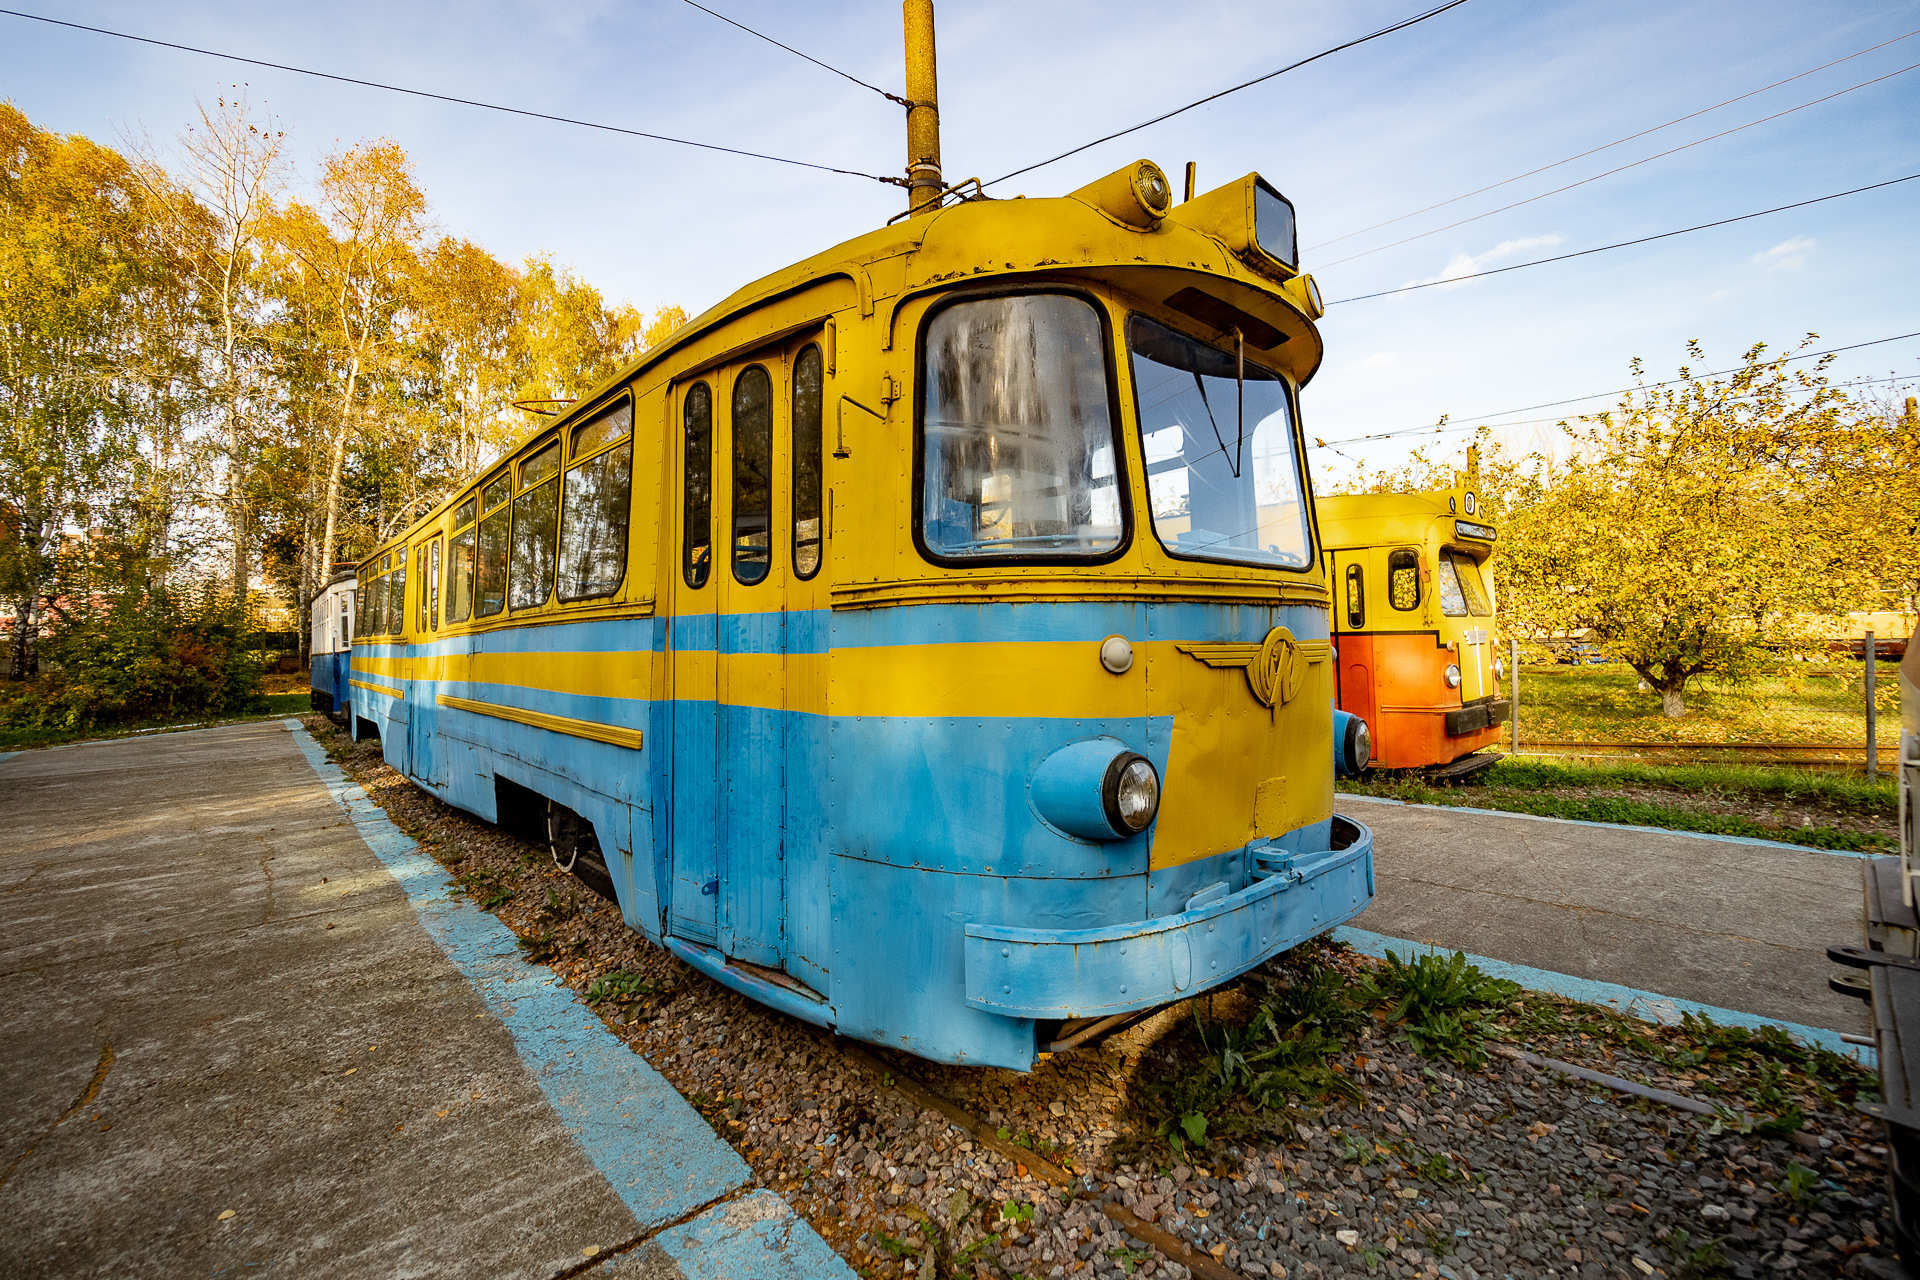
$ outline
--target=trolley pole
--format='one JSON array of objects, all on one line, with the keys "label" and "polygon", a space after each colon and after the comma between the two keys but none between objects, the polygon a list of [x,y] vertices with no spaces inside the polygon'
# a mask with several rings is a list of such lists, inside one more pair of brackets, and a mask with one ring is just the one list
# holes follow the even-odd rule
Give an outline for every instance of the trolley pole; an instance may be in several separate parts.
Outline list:
[{"label": "trolley pole", "polygon": [[1874,631],[1868,630],[1865,634],[1865,656],[1866,772],[1866,777],[1870,782],[1877,777],[1877,735],[1876,678],[1876,645]]},{"label": "trolley pole", "polygon": [[1520,750],[1520,698],[1519,650],[1517,637],[1510,637],[1509,687],[1512,751],[1517,755]]},{"label": "trolley pole", "polygon": [[909,104],[907,113],[909,198],[911,211],[916,215],[936,209],[943,185],[941,170],[933,0],[902,0],[905,37],[905,87]]}]

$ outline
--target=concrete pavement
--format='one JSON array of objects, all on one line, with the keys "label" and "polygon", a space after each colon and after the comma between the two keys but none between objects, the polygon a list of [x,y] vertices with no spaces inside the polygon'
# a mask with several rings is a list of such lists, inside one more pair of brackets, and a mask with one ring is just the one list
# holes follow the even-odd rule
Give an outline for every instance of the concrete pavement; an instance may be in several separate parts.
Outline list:
[{"label": "concrete pavement", "polygon": [[27,753],[0,760],[0,929],[0,1193],[0,1273],[10,1277],[246,1273],[271,1269],[304,1276],[549,1276],[587,1268],[650,1278],[851,1276],[846,1267],[776,1195],[750,1189],[751,1172],[655,1071],[602,1028],[546,970],[521,963],[505,925],[443,890],[447,879],[298,733],[281,724],[257,724]]},{"label": "concrete pavement", "polygon": [[1857,857],[1770,844],[1433,806],[1378,803],[1343,794],[1335,805],[1374,828],[1377,899],[1353,923],[1359,930],[1421,942],[1599,983],[1608,983],[1806,1027],[1864,1034],[1870,1030],[1863,1005],[1828,991],[1827,944],[1862,940],[1861,862]]}]

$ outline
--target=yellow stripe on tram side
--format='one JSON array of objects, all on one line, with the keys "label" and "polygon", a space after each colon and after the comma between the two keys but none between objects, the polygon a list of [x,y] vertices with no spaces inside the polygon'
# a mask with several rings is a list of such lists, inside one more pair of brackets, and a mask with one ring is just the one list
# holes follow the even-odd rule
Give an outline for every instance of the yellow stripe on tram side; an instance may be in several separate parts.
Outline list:
[{"label": "yellow stripe on tram side", "polygon": [[1112,718],[1146,714],[1144,673],[1159,645],[1137,644],[1134,672],[1116,678],[1097,662],[1095,646],[1084,642],[993,642],[846,649],[836,651],[829,697],[834,715],[911,717]]},{"label": "yellow stripe on tram side", "polygon": [[642,699],[650,698],[654,655],[649,651],[610,651],[440,655],[407,659],[407,675],[440,683],[464,682],[585,696]]},{"label": "yellow stripe on tram side", "polygon": [[581,720],[441,694],[436,696],[436,703],[441,706],[505,720],[551,731],[637,750],[643,746],[643,731],[595,722]]},{"label": "yellow stripe on tram side", "polygon": [[357,679],[350,678],[348,683],[352,686],[394,698],[404,698],[404,691],[387,686]]}]

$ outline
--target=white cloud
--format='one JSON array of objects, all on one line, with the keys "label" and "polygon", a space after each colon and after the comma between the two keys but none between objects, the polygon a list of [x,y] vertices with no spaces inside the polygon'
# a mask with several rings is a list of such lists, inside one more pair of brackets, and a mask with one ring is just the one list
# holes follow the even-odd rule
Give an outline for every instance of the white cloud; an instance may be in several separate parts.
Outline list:
[{"label": "white cloud", "polygon": [[1809,237],[1797,236],[1752,257],[1753,264],[1769,271],[1788,270],[1797,270],[1805,265],[1807,254],[1816,247],[1816,242]]},{"label": "white cloud", "polygon": [[1457,287],[1467,277],[1509,258],[1537,249],[1550,248],[1565,243],[1565,237],[1556,233],[1542,236],[1529,237],[1505,241],[1478,255],[1471,255],[1457,250],[1440,272],[1428,279],[1408,283],[1431,284],[1445,281],[1441,288]]},{"label": "white cloud", "polygon": [[1360,359],[1348,363],[1342,367],[1342,373],[1358,373],[1387,368],[1398,363],[1397,352],[1375,352]]}]

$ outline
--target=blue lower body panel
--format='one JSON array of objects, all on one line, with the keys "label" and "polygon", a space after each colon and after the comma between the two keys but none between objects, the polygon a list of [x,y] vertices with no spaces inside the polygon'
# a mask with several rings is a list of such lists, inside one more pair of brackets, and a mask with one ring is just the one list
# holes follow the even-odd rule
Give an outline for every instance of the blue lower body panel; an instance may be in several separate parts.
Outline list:
[{"label": "blue lower body panel", "polygon": [[1244,889],[1193,909],[1122,925],[1091,929],[1043,930],[970,923],[965,930],[965,995],[972,1008],[1011,1017],[1054,1019],[1101,1016],[1148,1008],[1198,994],[1354,917],[1370,903],[1373,890],[1372,835],[1364,825],[1339,816],[1332,823],[1338,848],[1267,855],[1252,848],[1253,879]]}]

